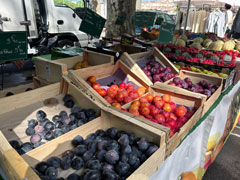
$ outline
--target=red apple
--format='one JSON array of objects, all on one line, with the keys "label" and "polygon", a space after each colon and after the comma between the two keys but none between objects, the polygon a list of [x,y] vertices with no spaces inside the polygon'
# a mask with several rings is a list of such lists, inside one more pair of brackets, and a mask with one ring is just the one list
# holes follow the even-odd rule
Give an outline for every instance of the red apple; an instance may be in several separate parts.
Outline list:
[{"label": "red apple", "polygon": [[175,111],[176,107],[176,104],[173,102],[169,102],[170,106],[171,104],[172,110],[173,111]]},{"label": "red apple", "polygon": [[166,111],[163,111],[162,114],[163,114],[165,118],[169,118],[170,117],[170,113]]},{"label": "red apple", "polygon": [[163,124],[165,123],[165,117],[161,114],[156,114],[154,117],[158,123]]},{"label": "red apple", "polygon": [[172,113],[171,112],[169,117],[176,121],[177,119],[177,117]]},{"label": "red apple", "polygon": [[124,102],[125,104],[131,102],[132,100],[132,98],[128,96],[124,97]]},{"label": "red apple", "polygon": [[92,88],[97,91],[101,89],[101,88],[100,84],[95,82],[96,83],[92,83]]},{"label": "red apple", "polygon": [[113,97],[114,99],[117,93],[117,91],[116,91],[112,88],[108,88],[107,93],[107,95],[113,99]]},{"label": "red apple", "polygon": [[98,93],[103,97],[107,95],[107,91],[105,89],[101,88],[102,89],[98,90]]},{"label": "red apple", "polygon": [[154,103],[157,108],[161,109],[163,107],[165,102],[162,100],[158,100],[160,101],[155,101]]},{"label": "red apple", "polygon": [[121,88],[125,88],[123,89],[127,88],[127,87],[126,83],[122,82],[119,84],[120,89]]},{"label": "red apple", "polygon": [[153,117],[154,116],[159,113],[159,109],[152,105],[150,109],[150,113]]},{"label": "red apple", "polygon": [[104,98],[107,102],[111,104],[113,101],[111,97],[109,96],[105,96]]},{"label": "red apple", "polygon": [[170,127],[172,129],[176,128],[177,126],[177,125],[176,121],[170,118],[168,118],[167,117],[166,122]]},{"label": "red apple", "polygon": [[124,97],[122,93],[118,92],[116,96],[115,97],[118,102],[122,102],[124,99]]}]

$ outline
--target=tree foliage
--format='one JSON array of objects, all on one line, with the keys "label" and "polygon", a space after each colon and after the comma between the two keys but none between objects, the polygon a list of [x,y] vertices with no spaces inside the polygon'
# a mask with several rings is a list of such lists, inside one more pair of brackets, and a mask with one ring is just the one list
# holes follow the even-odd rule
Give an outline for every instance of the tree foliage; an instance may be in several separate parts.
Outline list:
[{"label": "tree foliage", "polygon": [[54,0],[55,5],[58,4],[65,4],[74,9],[75,8],[80,7],[84,7],[84,1],[82,0]]}]

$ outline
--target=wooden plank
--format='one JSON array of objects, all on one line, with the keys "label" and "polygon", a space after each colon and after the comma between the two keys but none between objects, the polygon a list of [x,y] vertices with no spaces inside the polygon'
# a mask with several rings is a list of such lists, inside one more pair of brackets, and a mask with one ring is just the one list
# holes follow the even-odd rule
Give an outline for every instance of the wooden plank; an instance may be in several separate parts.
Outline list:
[{"label": "wooden plank", "polygon": [[16,109],[24,107],[32,104],[39,101],[40,99],[41,101],[43,97],[46,98],[46,99],[56,95],[57,94],[58,94],[60,86],[60,83],[55,83],[57,84],[54,84],[36,89],[32,91],[25,92],[17,95],[3,98],[0,99],[0,104],[1,114],[12,111]]},{"label": "wooden plank", "polygon": [[13,149],[4,136],[0,130],[0,140],[1,144],[0,149],[0,165],[9,179],[23,180],[22,179],[22,178],[29,177],[32,179],[40,180],[40,178],[36,175],[32,169],[17,152]]},{"label": "wooden plank", "polygon": [[29,83],[27,84],[21,85],[5,89],[1,91],[0,92],[0,98],[6,97],[6,94],[9,92],[11,92],[15,95],[26,91],[26,89],[30,88],[34,89],[34,85],[33,83]]},{"label": "wooden plank", "polygon": [[115,64],[114,63],[114,56],[104,54],[95,52],[93,51],[84,50],[84,52],[86,52],[88,59],[87,58],[89,65],[94,66],[101,65],[106,66]]},{"label": "wooden plank", "polygon": [[52,84],[52,83],[49,82],[43,79],[36,76],[34,76],[33,79],[34,87],[35,89],[41,87]]},{"label": "wooden plank", "polygon": [[62,75],[62,74],[66,73],[68,68],[66,64],[63,64],[55,61],[47,60],[43,58],[39,57],[38,56],[35,60],[36,74],[37,77],[42,79],[50,83],[60,82]]}]

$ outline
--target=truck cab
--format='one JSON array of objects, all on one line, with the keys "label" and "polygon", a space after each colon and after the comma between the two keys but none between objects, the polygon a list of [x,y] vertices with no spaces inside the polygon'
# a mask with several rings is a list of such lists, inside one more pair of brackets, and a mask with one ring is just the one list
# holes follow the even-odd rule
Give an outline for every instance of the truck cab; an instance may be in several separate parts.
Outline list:
[{"label": "truck cab", "polygon": [[49,53],[51,47],[60,47],[62,48],[74,46],[74,42],[79,42],[81,46],[85,46],[88,44],[89,38],[87,34],[83,32],[79,31],[80,24],[84,15],[84,7],[86,7],[87,2],[84,0],[7,0],[0,0],[1,5],[0,8],[0,31],[27,31],[28,35],[29,45],[29,53],[38,54],[44,54]]}]

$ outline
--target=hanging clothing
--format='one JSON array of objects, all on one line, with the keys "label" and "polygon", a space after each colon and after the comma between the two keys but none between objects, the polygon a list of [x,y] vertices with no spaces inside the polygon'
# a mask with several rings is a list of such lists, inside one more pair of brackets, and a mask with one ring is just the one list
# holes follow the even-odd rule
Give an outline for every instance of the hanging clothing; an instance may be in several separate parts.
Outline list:
[{"label": "hanging clothing", "polygon": [[235,17],[232,27],[231,32],[234,33],[240,33],[240,7],[239,9],[236,16]]},{"label": "hanging clothing", "polygon": [[211,13],[210,14],[208,20],[207,32],[214,33],[218,35],[216,36],[223,38],[225,34],[227,21],[227,17],[226,12],[223,12],[219,10],[217,10]]}]

